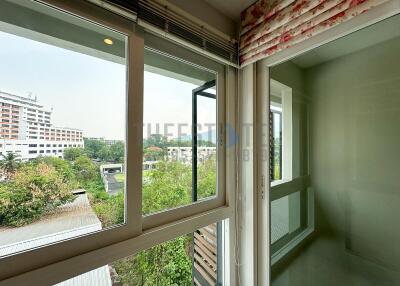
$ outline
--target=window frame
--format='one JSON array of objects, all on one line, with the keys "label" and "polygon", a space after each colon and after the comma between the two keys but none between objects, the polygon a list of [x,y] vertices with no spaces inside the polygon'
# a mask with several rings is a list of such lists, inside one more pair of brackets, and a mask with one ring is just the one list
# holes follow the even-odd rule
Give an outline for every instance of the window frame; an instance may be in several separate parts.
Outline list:
[{"label": "window frame", "polygon": [[216,84],[217,98],[216,97],[217,110],[217,192],[216,196],[200,200],[187,205],[179,206],[175,208],[169,209],[143,216],[143,230],[149,229],[173,222],[177,220],[227,205],[226,204],[225,185],[225,131],[226,114],[225,103],[225,66],[187,49],[173,42],[167,38],[161,38],[153,32],[148,30],[142,30],[141,33],[143,35],[145,47],[155,50],[170,57],[197,67],[201,69],[209,70],[216,73]]},{"label": "window frame", "polygon": [[[51,3],[55,1],[34,1],[35,5],[42,5],[48,9],[53,9],[84,20],[126,36],[126,106],[126,146],[125,150],[126,156],[126,177],[141,177],[141,154],[141,143],[138,139],[138,134],[143,132],[138,126],[142,126],[142,113],[137,103],[142,99],[143,65],[143,40],[135,32],[135,26],[132,22],[128,22],[123,18],[106,11],[99,10],[88,13],[81,11],[90,11],[87,9],[79,10],[87,4],[82,3],[70,6],[66,3]],[[140,235],[142,233],[141,204],[141,183],[137,180],[126,180],[125,191],[125,223],[84,235],[31,249],[0,258],[0,280],[29,270],[77,255]],[[127,202],[132,202],[129,206]]]},{"label": "window frame", "polygon": [[[48,284],[60,282],[113,261],[133,254],[150,247],[181,235],[189,233],[215,222],[230,219],[224,237],[230,239],[225,253],[229,259],[225,264],[224,273],[225,281],[235,282],[235,273],[234,269],[236,232],[235,211],[236,183],[234,179],[236,172],[236,146],[225,148],[225,139],[228,133],[225,122],[229,122],[231,126],[236,126],[236,106],[234,101],[236,90],[235,78],[237,74],[232,67],[228,67],[199,53],[190,51],[191,45],[179,42],[183,51],[179,58],[200,66],[207,66],[217,73],[217,115],[218,135],[217,196],[210,199],[205,199],[189,205],[145,216],[141,214],[142,205],[141,190],[142,184],[143,102],[144,53],[145,39],[142,28],[132,21],[83,1],[75,2],[60,0],[33,0],[36,2],[116,31],[127,36],[127,91],[126,162],[126,176],[137,180],[126,179],[125,216],[125,224],[120,225],[96,232],[0,258],[0,283],[21,285]],[[151,31],[157,37],[162,37],[163,33],[157,30]],[[172,45],[171,55],[176,56],[176,44]],[[232,96],[225,102],[227,90]],[[229,163],[228,172],[225,167],[227,160]],[[166,37],[170,41],[174,40]]]}]

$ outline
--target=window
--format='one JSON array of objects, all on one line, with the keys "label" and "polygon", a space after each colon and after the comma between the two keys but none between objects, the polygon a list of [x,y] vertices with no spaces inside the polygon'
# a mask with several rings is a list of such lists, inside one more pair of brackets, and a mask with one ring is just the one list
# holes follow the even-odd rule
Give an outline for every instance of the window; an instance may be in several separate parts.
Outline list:
[{"label": "window", "polygon": [[307,133],[308,133],[306,108],[302,107],[302,100],[292,101],[292,88],[274,79],[274,70],[272,68],[270,86],[270,176],[271,182],[270,205],[270,210],[271,218],[270,222],[271,248],[271,261],[273,265],[288,253],[289,249],[293,248],[297,238],[302,237],[310,230],[311,224],[312,195],[308,189],[307,168]]},{"label": "window", "polygon": [[[103,264],[111,263],[106,249],[116,247],[120,259],[122,251],[120,242],[133,244],[122,253],[127,256],[188,233],[194,243],[193,236],[216,247],[225,234],[211,243],[206,232],[219,231],[216,222],[231,217],[233,213],[225,192],[225,121],[227,114],[225,107],[225,81],[226,71],[224,65],[147,31],[141,33],[131,21],[105,11],[86,9],[88,21],[74,15],[79,9],[70,14],[35,1],[20,5],[11,1],[2,1],[0,8],[20,15],[15,19],[0,18],[7,25],[7,32],[0,31],[0,39],[4,43],[0,57],[2,63],[12,62],[14,69],[6,74],[10,79],[18,79],[23,85],[14,88],[28,90],[32,79],[31,70],[24,68],[25,57],[35,61],[35,76],[45,78],[48,83],[33,93],[38,97],[30,106],[52,104],[55,119],[46,125],[50,129],[44,142],[50,149],[44,154],[31,153],[29,157],[21,159],[18,176],[26,178],[44,171],[46,178],[56,178],[56,187],[45,209],[22,221],[13,221],[10,214],[6,221],[2,212],[0,227],[12,232],[13,241],[7,242],[0,230],[0,279],[35,270],[47,272],[49,265],[57,261],[62,264],[93,251],[100,251]],[[218,271],[222,271],[216,249],[205,251],[198,245],[189,244],[189,249],[180,247],[178,252],[193,250],[198,273],[194,277],[217,283],[220,278]],[[182,159],[175,160],[167,155],[171,146],[180,150]],[[53,67],[62,64],[62,84],[54,78]],[[160,132],[153,128],[148,136],[143,121],[157,127],[157,123],[163,124]],[[39,29],[44,19],[54,22],[55,29]],[[66,140],[60,136],[63,127],[75,129]],[[58,146],[66,141],[76,141],[69,150],[62,151]],[[86,268],[64,267],[66,271],[78,272]],[[74,1],[66,1],[63,8],[78,4]],[[159,122],[145,119],[164,115]],[[79,1],[79,5],[92,7],[88,1]],[[16,186],[6,179],[1,185]],[[212,225],[193,234],[196,228]],[[112,45],[105,44],[104,39],[112,39]],[[169,123],[182,130],[171,130]],[[11,50],[19,56],[7,56]],[[151,91],[157,86],[161,87],[155,94]],[[76,82],[76,85],[65,85],[65,82]],[[158,114],[161,104],[165,110]],[[52,280],[39,275],[43,281]],[[81,260],[74,265],[84,266]],[[38,124],[34,117],[30,124]],[[204,260],[204,253],[212,256]]]},{"label": "window", "polygon": [[[114,184],[115,174],[105,174],[100,172],[100,167],[109,164],[118,164],[124,166],[125,154],[125,140],[126,80],[127,76],[126,53],[127,35],[82,19],[34,1],[21,5],[12,1],[1,1],[0,10],[19,16],[18,20],[9,20],[4,13],[0,17],[0,39],[2,43],[0,58],[1,63],[14,69],[0,70],[0,78],[7,80],[10,92],[2,94],[6,100],[22,100],[33,105],[42,105],[46,108],[53,108],[54,114],[58,116],[58,122],[54,122],[53,130],[60,134],[62,130],[58,125],[80,129],[86,135],[120,140],[121,144],[118,149],[99,142],[85,146],[85,152],[81,151],[65,159],[61,158],[63,144],[51,144],[58,149],[52,150],[52,160],[43,155],[44,151],[29,150],[21,153],[12,177],[21,182],[14,185],[11,176],[2,182],[10,200],[2,201],[7,208],[0,208],[0,258],[9,255],[102,230],[115,226],[125,224],[125,187],[124,183]],[[36,148],[38,144],[29,143],[30,139],[39,140],[36,131],[27,131],[38,129],[37,109],[27,108],[27,118],[32,121],[27,128],[20,128],[20,137],[29,144],[28,148]],[[34,199],[29,195],[17,204],[13,196],[18,197],[25,189],[40,193]],[[54,180],[46,185],[39,185],[36,179],[44,177]],[[57,65],[63,65],[62,82],[54,69]],[[103,38],[113,38],[114,46],[108,46],[103,42]],[[31,90],[35,97],[11,91]],[[73,176],[68,176],[58,168],[61,163]],[[36,77],[46,79],[39,87],[37,84]],[[79,88],[64,84],[68,81],[77,83]],[[26,69],[27,60],[34,68],[34,78],[32,69]],[[58,26],[52,32],[43,25]],[[118,178],[125,178],[125,169],[123,168]],[[83,38],[79,40],[74,35],[79,35]],[[28,163],[28,159],[39,158]]]},{"label": "window", "polygon": [[270,177],[271,181],[280,180],[282,179],[282,112],[281,108],[271,105],[270,118],[270,147],[271,153],[270,158],[270,173],[271,171]]},{"label": "window", "polygon": [[[216,202],[223,198],[222,187],[217,185],[219,172],[217,168],[217,162],[221,159],[219,155],[221,151],[218,142],[219,138],[218,115],[222,118],[218,108],[223,101],[223,97],[218,90],[219,81],[223,79],[223,68],[213,65],[207,66],[208,62],[203,60],[195,61],[197,57],[188,57],[189,52],[171,43],[157,39],[150,35],[146,35],[144,60],[145,66],[144,78],[143,153],[143,214],[150,214],[209,200]],[[160,44],[164,45],[165,50],[159,50]],[[173,52],[174,57],[168,54]],[[182,54],[182,58],[177,57]]]},{"label": "window", "polygon": [[73,285],[81,283],[85,285],[111,285],[114,283],[120,285],[202,285],[206,286],[210,285],[229,285],[224,283],[225,277],[224,269],[226,244],[223,233],[228,221],[223,221],[208,225],[195,231],[195,232],[178,237],[142,251],[134,255],[123,258],[75,277],[54,286],[69,285]]},{"label": "window", "polygon": [[270,144],[270,179],[275,184],[279,184],[280,181],[288,181],[292,179],[293,158],[292,157],[293,152],[292,141],[293,134],[292,133],[292,89],[289,87],[275,80],[271,79],[270,90],[271,88],[270,101],[269,128]]}]

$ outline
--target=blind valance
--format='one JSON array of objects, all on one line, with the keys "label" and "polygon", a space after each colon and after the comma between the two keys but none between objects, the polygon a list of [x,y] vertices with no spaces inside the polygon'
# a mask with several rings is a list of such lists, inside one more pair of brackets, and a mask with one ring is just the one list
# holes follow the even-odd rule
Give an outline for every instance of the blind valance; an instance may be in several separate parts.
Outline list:
[{"label": "blind valance", "polygon": [[368,11],[373,8],[388,1],[389,0],[318,0],[314,1],[304,0],[260,0],[241,13],[241,28],[239,48],[240,63],[242,66],[263,58],[290,47],[321,33],[337,25]]}]

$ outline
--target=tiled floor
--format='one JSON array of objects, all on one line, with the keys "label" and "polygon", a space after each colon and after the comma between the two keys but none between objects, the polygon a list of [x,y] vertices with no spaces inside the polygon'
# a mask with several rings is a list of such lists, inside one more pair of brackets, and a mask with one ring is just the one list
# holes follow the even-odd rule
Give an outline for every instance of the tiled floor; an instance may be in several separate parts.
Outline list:
[{"label": "tiled floor", "polygon": [[400,285],[400,272],[394,270],[390,270],[370,261],[361,258],[345,250],[344,241],[337,238],[325,237],[319,237],[310,243],[289,262],[278,270],[274,275],[272,285],[275,286],[395,286]]}]

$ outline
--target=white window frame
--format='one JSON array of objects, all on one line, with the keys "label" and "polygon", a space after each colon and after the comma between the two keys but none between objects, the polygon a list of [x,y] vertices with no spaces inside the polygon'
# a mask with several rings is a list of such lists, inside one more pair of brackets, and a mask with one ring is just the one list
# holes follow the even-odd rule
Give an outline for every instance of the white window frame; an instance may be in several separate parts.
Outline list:
[{"label": "white window frame", "polygon": [[196,65],[200,68],[209,70],[216,73],[216,87],[217,95],[216,99],[217,113],[217,186],[217,193],[215,197],[206,198],[190,204],[170,209],[165,210],[152,214],[143,216],[143,228],[144,230],[172,222],[178,219],[213,209],[225,205],[226,200],[225,193],[225,180],[219,178],[225,178],[225,137],[223,132],[226,113],[225,108],[225,66],[179,46],[165,39],[159,38],[150,31],[144,31],[144,36],[145,46],[158,51],[178,60],[186,62],[192,65]]},{"label": "white window frame", "polygon": [[[230,269],[229,277],[225,277],[224,281],[230,281],[230,286],[235,284],[234,258],[235,242],[235,200],[236,148],[225,148],[226,127],[224,122],[229,122],[232,126],[236,126],[235,112],[236,74],[233,68],[218,64],[197,54],[177,55],[182,59],[203,66],[204,62],[213,64],[215,68],[210,68],[218,73],[217,88],[219,100],[217,104],[219,134],[218,167],[218,191],[216,197],[200,201],[193,204],[143,217],[141,213],[142,157],[143,129],[143,84],[144,64],[143,60],[144,42],[143,30],[130,20],[101,9],[88,9],[89,3],[83,1],[35,0],[37,2],[85,19],[128,36],[127,59],[128,72],[127,81],[127,121],[131,123],[126,129],[126,168],[127,176],[135,180],[126,180],[125,215],[125,224],[117,226],[79,237],[8,256],[0,259],[0,285],[49,285],[57,283],[138,252],[168,240],[191,232],[215,222],[229,219],[229,228],[225,228],[229,238],[228,250],[224,251],[228,260],[224,269]],[[233,95],[225,101],[225,92]],[[229,168],[225,169],[225,162],[229,162]],[[177,56],[174,50],[170,50],[172,55]],[[155,30],[159,37],[163,33]]]},{"label": "white window frame", "polygon": [[273,186],[289,181],[293,180],[292,170],[293,152],[292,127],[293,123],[292,118],[292,90],[290,87],[283,84],[271,78],[270,81],[270,85],[271,95],[275,96],[281,99],[282,117],[282,179],[271,182],[272,187]]}]

